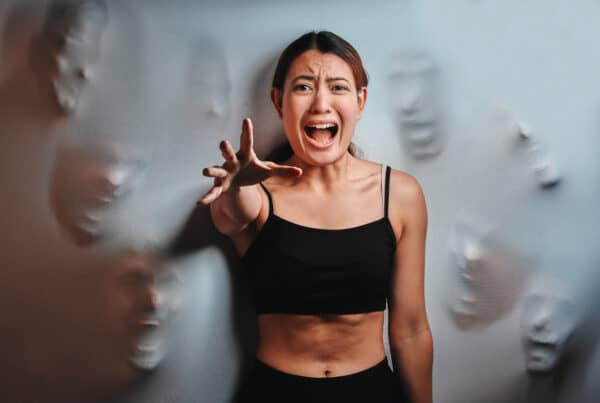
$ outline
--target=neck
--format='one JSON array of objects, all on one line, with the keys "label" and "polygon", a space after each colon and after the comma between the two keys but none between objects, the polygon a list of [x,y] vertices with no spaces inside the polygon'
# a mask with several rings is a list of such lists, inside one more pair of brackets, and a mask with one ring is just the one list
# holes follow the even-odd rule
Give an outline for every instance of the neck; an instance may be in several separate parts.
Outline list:
[{"label": "neck", "polygon": [[350,168],[354,161],[354,157],[347,152],[335,162],[325,165],[319,166],[311,165],[294,155],[291,158],[288,162],[291,165],[298,166],[303,170],[303,174],[297,179],[297,183],[302,183],[310,188],[321,191],[326,191],[330,190],[338,183],[348,181],[350,174]]}]

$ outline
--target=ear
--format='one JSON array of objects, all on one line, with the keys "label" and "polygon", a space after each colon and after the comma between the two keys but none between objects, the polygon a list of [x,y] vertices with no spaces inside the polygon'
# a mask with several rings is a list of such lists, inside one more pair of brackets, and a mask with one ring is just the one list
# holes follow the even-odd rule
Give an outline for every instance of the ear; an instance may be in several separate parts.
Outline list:
[{"label": "ear", "polygon": [[358,114],[357,119],[360,119],[362,115],[362,110],[363,112],[366,103],[368,94],[367,87],[362,87],[358,90],[357,95],[357,100],[359,109],[359,113]]},{"label": "ear", "polygon": [[271,99],[272,102],[280,118],[282,118],[282,108],[281,110],[282,102],[282,91],[276,88],[272,88],[270,93]]}]

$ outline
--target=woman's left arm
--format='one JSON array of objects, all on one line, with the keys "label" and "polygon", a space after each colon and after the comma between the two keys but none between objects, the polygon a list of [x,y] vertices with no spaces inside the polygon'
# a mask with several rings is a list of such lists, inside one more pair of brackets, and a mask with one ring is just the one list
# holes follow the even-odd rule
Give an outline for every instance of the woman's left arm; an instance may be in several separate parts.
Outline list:
[{"label": "woman's left arm", "polygon": [[409,175],[395,171],[391,178],[390,205],[394,207],[390,214],[390,218],[397,237],[397,242],[389,303],[389,337],[395,372],[404,378],[414,403],[432,403],[432,395],[433,341],[426,313],[424,286],[425,246],[427,227],[427,211],[423,192],[417,181]]}]

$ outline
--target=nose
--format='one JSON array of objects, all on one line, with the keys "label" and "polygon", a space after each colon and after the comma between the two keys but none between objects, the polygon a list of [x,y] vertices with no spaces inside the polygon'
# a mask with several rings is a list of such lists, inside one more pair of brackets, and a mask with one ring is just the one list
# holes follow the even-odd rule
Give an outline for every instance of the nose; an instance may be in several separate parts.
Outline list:
[{"label": "nose", "polygon": [[310,112],[314,114],[325,114],[331,111],[330,107],[330,103],[329,94],[325,91],[320,89],[316,89],[313,96]]},{"label": "nose", "polygon": [[220,93],[215,90],[206,100],[206,105],[207,109],[206,110],[209,115],[216,117],[222,117],[225,115],[227,107],[227,101],[226,96]]},{"label": "nose", "polygon": [[421,106],[422,98],[421,99],[420,89],[416,86],[411,86],[407,88],[401,96],[400,109],[405,113],[413,113],[418,110]]},{"label": "nose", "polygon": [[152,285],[149,285],[144,292],[143,299],[143,303],[144,311],[150,312],[154,312],[158,310],[161,304],[160,294],[156,288]]},{"label": "nose", "polygon": [[534,314],[532,321],[532,325],[534,330],[539,331],[543,330],[546,326],[548,322],[549,316],[548,312],[546,310],[542,310]]},{"label": "nose", "polygon": [[216,100],[212,100],[212,101],[209,108],[209,114],[219,117],[222,116],[223,112],[223,108],[220,103]]}]

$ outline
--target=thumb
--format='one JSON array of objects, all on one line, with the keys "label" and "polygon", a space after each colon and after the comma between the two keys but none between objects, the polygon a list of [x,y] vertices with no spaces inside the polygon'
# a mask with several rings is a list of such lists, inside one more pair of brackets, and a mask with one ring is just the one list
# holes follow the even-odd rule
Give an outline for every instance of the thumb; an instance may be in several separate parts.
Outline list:
[{"label": "thumb", "polygon": [[301,176],[303,172],[301,168],[294,166],[286,165],[282,165],[272,162],[265,162],[264,164],[267,166],[270,172],[271,176],[295,177]]}]

